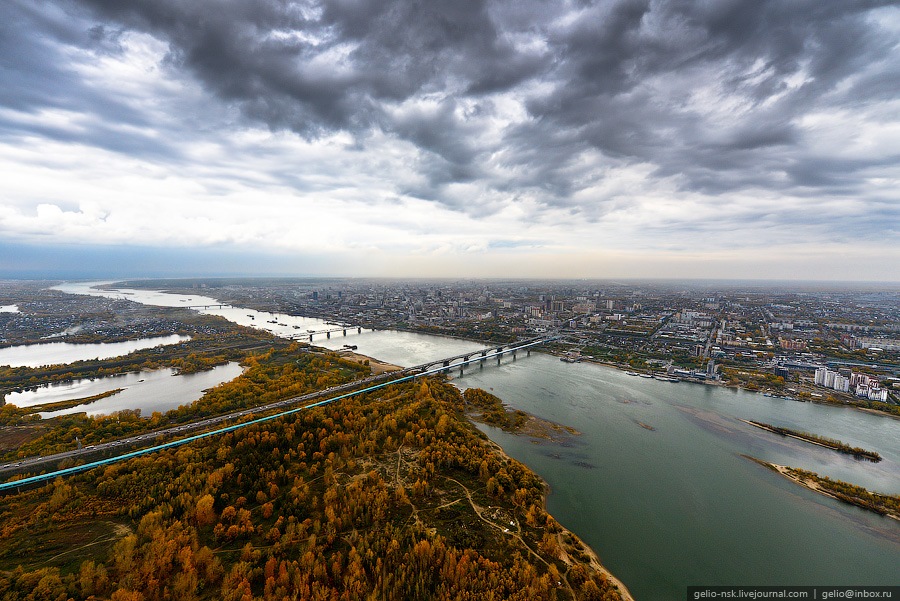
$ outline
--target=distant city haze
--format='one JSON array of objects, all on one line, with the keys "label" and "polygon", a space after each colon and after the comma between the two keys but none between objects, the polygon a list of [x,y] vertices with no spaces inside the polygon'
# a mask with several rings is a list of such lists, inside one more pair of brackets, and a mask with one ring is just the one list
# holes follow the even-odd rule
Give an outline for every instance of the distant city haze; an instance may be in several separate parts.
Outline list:
[{"label": "distant city haze", "polygon": [[608,0],[603,2],[395,2],[223,3],[206,0],[105,1],[93,0],[8,1],[0,5],[0,174],[0,278],[66,278],[252,275],[419,277],[661,278],[895,281],[900,260],[900,153],[899,9],[896,3],[855,0],[752,3]]}]

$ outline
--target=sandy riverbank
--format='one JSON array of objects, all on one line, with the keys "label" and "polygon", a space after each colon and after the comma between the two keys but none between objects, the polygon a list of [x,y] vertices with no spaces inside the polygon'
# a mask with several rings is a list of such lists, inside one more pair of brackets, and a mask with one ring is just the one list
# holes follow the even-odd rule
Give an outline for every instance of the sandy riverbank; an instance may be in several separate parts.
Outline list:
[{"label": "sandy riverbank", "polygon": [[[512,409],[498,397],[482,390],[468,389],[464,395],[468,408],[465,414],[470,421],[484,424],[501,429],[513,435],[530,437],[535,444],[540,444],[544,441],[555,443],[561,443],[581,433],[574,428],[544,419],[527,412]],[[557,535],[559,554],[558,558],[568,566],[581,565],[594,572],[599,574],[616,588],[624,601],[634,601],[626,586],[610,572],[601,562],[595,551],[586,544],[573,532],[559,525],[561,530]],[[509,459],[509,456],[502,447],[492,440],[491,445],[497,453]],[[543,501],[543,509],[547,511],[547,496],[550,488],[545,482]]]},{"label": "sandy riverbank", "polygon": [[819,441],[817,441],[787,433],[781,433],[763,424],[740,418],[738,420],[759,429],[805,442],[811,444],[833,450],[839,450],[834,447],[823,443]]},{"label": "sandy riverbank", "polygon": [[369,356],[353,352],[340,352],[341,357],[364,364],[367,359],[373,375],[379,375],[383,373],[402,370],[403,368],[399,366],[385,362]]},{"label": "sandy riverbank", "polygon": [[797,432],[793,432],[783,428],[780,431],[772,426],[755,421],[738,418],[740,421],[752,426],[778,435],[787,437],[842,453],[851,455],[871,461],[876,462],[881,462],[881,457],[877,453],[858,448],[852,448],[845,444],[838,441],[833,441],[814,438],[814,435]]},{"label": "sandy riverbank", "polygon": [[[635,601],[627,587],[604,566],[595,551],[570,530],[560,525],[561,530],[558,535],[561,553],[560,559],[569,567],[578,564],[585,565],[590,570],[600,574],[617,589],[623,601]],[[577,436],[581,434],[574,428],[540,418],[528,413],[527,421],[511,433],[530,437],[535,439],[556,442],[572,436]],[[342,355],[349,359],[361,362],[368,360],[374,375],[404,368],[358,353],[346,352]],[[572,538],[579,552],[587,558],[587,563],[582,559],[576,559],[570,556],[562,542],[566,535]],[[499,444],[492,442],[492,446],[502,455],[509,457]],[[480,421],[474,413],[470,413],[466,416],[473,421]],[[544,509],[546,512],[546,493],[543,500]]]},{"label": "sandy riverbank", "polygon": [[[775,471],[787,479],[792,481],[810,490],[837,500],[858,506],[871,511],[873,509],[855,501],[851,497],[845,498],[822,486],[814,478],[806,478],[799,474],[792,467],[772,463],[746,455],[742,455],[746,458]],[[891,511],[880,512],[879,510],[877,513],[898,521],[900,521],[900,515]]]},{"label": "sandy riverbank", "polygon": [[[593,549],[585,543],[581,542],[582,548],[582,553],[588,556],[590,568],[604,575],[608,581],[612,583],[618,589],[623,601],[634,601],[634,599],[629,591],[622,581],[615,577],[601,562],[599,557]],[[571,565],[571,559],[567,555],[564,559],[567,565]],[[566,529],[563,529],[563,532],[571,532]]]},{"label": "sandy riverbank", "polygon": [[891,414],[885,412],[869,408],[852,405],[850,406],[860,411],[877,415],[881,416],[885,416],[894,419],[900,419],[900,416]]}]

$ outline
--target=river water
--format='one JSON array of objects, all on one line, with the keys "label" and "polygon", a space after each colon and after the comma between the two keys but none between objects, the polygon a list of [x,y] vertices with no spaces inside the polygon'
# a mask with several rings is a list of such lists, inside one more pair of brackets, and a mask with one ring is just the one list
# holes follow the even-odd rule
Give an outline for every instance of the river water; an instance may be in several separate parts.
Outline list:
[{"label": "river water", "polygon": [[[637,599],[684,599],[686,586],[696,584],[899,584],[900,524],[813,493],[741,457],[743,453],[774,462],[813,470],[885,492],[900,493],[899,421],[854,411],[787,401],[712,386],[668,383],[627,376],[621,371],[591,364],[563,364],[553,357],[535,355],[497,369],[474,371],[457,381],[461,385],[493,388],[493,392],[516,407],[579,429],[583,434],[566,446],[541,444],[485,427],[492,439],[544,477],[552,488],[547,510],[596,549],[604,563],[631,589]],[[838,437],[878,451],[886,458],[879,464],[860,462],[829,450],[772,435],[737,421],[738,417],[783,424]],[[654,432],[641,427],[638,422],[654,427]]]},{"label": "river water", "polygon": [[154,412],[164,412],[198,400],[206,389],[236,378],[244,369],[236,362],[231,362],[206,371],[190,374],[178,375],[174,369],[148,370],[99,378],[81,379],[71,382],[41,386],[30,390],[6,394],[6,402],[19,407],[27,407],[59,401],[84,398],[121,388],[120,392],[90,403],[52,412],[40,412],[40,417],[45,418],[81,412],[94,416],[128,409],[132,410],[139,409],[143,417],[149,417]]},{"label": "river water", "polygon": [[135,351],[162,345],[169,345],[190,340],[189,336],[174,335],[124,341],[112,343],[95,343],[77,344],[58,342],[13,346],[0,349],[0,364],[15,367],[37,367],[60,364],[66,364],[81,360],[104,359],[122,356]]},{"label": "river water", "polygon": [[[512,406],[578,429],[582,434],[561,445],[535,441],[487,427],[482,429],[510,455],[530,466],[551,485],[547,508],[561,523],[582,537],[640,601],[683,599],[688,585],[797,585],[900,584],[900,524],[805,489],[740,456],[744,454],[809,470],[885,493],[900,494],[900,421],[850,409],[784,400],[722,387],[666,382],[629,376],[621,371],[600,365],[562,363],[556,357],[534,353],[529,357],[506,358],[452,373],[458,387],[479,387],[494,393]],[[333,349],[352,343],[364,354],[404,367],[478,348],[476,343],[421,334],[386,331],[352,333],[314,342]],[[739,422],[739,418],[752,419],[825,435],[881,453],[881,463],[859,461],[832,451],[775,435]],[[324,325],[320,320],[279,316],[270,319],[287,325],[266,324],[268,314],[242,309],[204,311],[234,317],[237,322],[292,333],[296,324],[313,330]],[[168,306],[199,304],[196,297],[127,291],[133,300]],[[86,284],[68,284],[68,292],[84,292]]]}]

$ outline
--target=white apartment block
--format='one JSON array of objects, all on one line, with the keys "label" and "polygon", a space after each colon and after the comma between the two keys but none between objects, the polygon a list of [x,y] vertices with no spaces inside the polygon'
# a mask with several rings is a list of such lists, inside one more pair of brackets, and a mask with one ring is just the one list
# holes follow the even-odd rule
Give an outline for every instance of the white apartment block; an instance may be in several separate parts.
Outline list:
[{"label": "white apartment block", "polygon": [[865,374],[851,373],[849,378],[823,367],[816,370],[814,380],[816,385],[842,392],[850,392],[852,387],[857,397],[886,402],[888,395],[887,390],[880,388],[878,380]]}]

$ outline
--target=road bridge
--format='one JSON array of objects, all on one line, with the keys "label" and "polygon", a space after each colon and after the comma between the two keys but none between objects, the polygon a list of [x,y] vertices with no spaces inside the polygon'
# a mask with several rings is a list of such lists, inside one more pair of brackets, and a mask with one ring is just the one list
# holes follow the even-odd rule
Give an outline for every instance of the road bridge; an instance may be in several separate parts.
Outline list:
[{"label": "road bridge", "polygon": [[214,304],[196,305],[179,305],[179,307],[184,308],[200,310],[200,309],[207,310],[215,308],[216,309],[228,309],[233,308],[230,304],[220,303],[212,303]]},{"label": "road bridge", "polygon": [[[374,391],[391,385],[445,372],[450,369],[484,361],[496,357],[499,365],[501,356],[524,350],[529,354],[533,347],[554,340],[556,335],[495,347],[490,347],[448,358],[431,361],[397,371],[383,373],[322,390],[248,409],[241,410],[127,438],[46,456],[17,459],[0,467],[0,472],[21,472],[43,464],[84,457],[107,451],[116,451],[127,446],[154,441],[158,444],[110,457],[88,462],[82,465],[61,469],[0,484],[0,492],[7,491],[88,470],[131,458],[182,445],[193,441],[228,432],[253,424],[258,424],[357,395]],[[160,442],[162,438],[221,424],[227,421],[272,411],[276,413],[233,424],[172,441]],[[342,393],[335,396],[290,409],[286,407],[336,393]]]},{"label": "road bridge", "polygon": [[518,351],[523,350],[529,355],[532,347],[554,340],[558,336],[549,336],[547,337],[538,337],[527,340],[509,344],[496,346],[459,354],[452,357],[426,362],[413,367],[407,368],[407,370],[427,370],[435,366],[440,365],[448,370],[457,367],[463,367],[472,363],[484,363],[487,359],[496,357],[499,365],[502,356],[506,354],[516,356]]},{"label": "road bridge", "polygon": [[313,336],[321,334],[326,334],[327,338],[330,339],[332,333],[338,332],[342,332],[344,337],[347,335],[348,330],[351,331],[355,329],[357,333],[361,333],[363,328],[360,326],[336,326],[331,328],[316,330],[308,330],[304,333],[299,333],[289,336],[290,339],[297,340],[308,339],[310,342],[313,341]]}]

